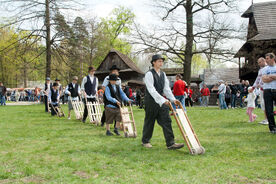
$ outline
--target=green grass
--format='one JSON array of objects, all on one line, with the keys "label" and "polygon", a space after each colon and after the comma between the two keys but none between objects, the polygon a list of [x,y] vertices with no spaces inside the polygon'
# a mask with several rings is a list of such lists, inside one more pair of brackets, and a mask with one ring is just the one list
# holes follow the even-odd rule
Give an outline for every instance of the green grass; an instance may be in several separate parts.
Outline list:
[{"label": "green grass", "polygon": [[[198,107],[188,108],[188,115],[199,138],[206,151],[205,155],[191,157],[186,146],[182,150],[172,151],[167,151],[161,127],[156,124],[152,140],[153,148],[149,149],[141,147],[141,135],[144,115],[144,111],[135,108],[134,112],[139,136],[135,139],[120,137],[106,137],[104,128],[82,123],[78,121],[64,118],[51,117],[48,113],[44,113],[42,104],[32,106],[12,106],[0,107],[0,183],[89,183],[139,183],[143,184],[160,183],[267,183],[276,183],[276,136],[269,133],[267,126],[263,126],[256,123],[248,123],[248,118],[245,113],[246,109],[237,109],[225,111],[221,111],[213,107],[204,109]],[[174,120],[173,127],[177,142],[184,142]],[[263,113],[259,110],[254,110],[258,115],[258,121],[263,120]]]}]

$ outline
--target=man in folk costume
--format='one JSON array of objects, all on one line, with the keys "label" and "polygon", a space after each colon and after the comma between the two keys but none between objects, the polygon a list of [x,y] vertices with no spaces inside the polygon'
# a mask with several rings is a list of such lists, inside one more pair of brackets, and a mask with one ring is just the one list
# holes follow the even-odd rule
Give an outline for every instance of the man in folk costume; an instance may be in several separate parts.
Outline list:
[{"label": "man in folk costume", "polygon": [[[120,86],[120,88],[122,84],[121,83],[121,79],[118,77],[119,75],[120,68],[117,67],[117,65],[112,65],[112,67],[108,70],[110,70],[110,74],[115,74],[117,76],[118,80],[116,80],[116,85]],[[109,76],[106,76],[103,82],[102,87],[104,91],[106,87],[107,87],[109,83]],[[101,122],[101,126],[104,126],[105,120],[106,122],[105,112],[105,110],[102,115]],[[116,128],[115,125],[116,127],[116,122],[114,125],[114,128]]]},{"label": "man in folk costume", "polygon": [[[93,67],[89,67],[88,70],[88,76],[84,77],[82,81],[81,88],[82,92],[83,90],[84,98],[88,99],[87,100],[87,102],[96,102],[97,93],[98,85],[98,78],[94,76],[95,70],[95,68]],[[82,121],[84,124],[88,115],[88,110],[86,104],[86,100],[84,100],[84,103],[85,107]]]},{"label": "man in folk costume", "polygon": [[52,88],[49,90],[48,99],[50,104],[51,102],[52,107],[51,108],[51,114],[52,116],[56,115],[55,109],[54,108],[58,106],[59,100],[59,94],[60,96],[58,88],[58,86],[59,88],[58,83],[54,83]]},{"label": "man in folk costume", "polygon": [[61,93],[63,88],[60,82],[60,79],[56,78],[55,82],[59,85],[58,86],[59,93]]},{"label": "man in folk costume", "polygon": [[[172,121],[169,114],[169,101],[170,101],[176,104],[180,102],[175,99],[170,88],[168,80],[165,73],[160,70],[163,65],[165,59],[160,55],[153,55],[151,62],[153,68],[145,74],[144,80],[146,87],[145,100],[144,98],[145,108],[145,117],[143,130],[142,145],[147,148],[151,148],[150,140],[152,136],[154,128],[155,120],[157,120],[158,124],[162,127],[164,135],[166,140],[166,144],[168,149],[178,149],[182,148],[185,144],[179,144],[174,142],[174,135],[171,124]],[[168,101],[163,95],[164,95],[169,99]]]},{"label": "man in folk costume", "polygon": [[48,112],[49,111],[48,106],[48,95],[50,91],[52,88],[52,84],[49,77],[47,77],[46,80],[44,91],[44,98],[45,108],[45,112]]},{"label": "man in folk costume", "polygon": [[122,105],[123,101],[126,102],[131,102],[133,101],[129,99],[123,91],[120,86],[116,84],[116,82],[118,79],[117,75],[113,74],[110,74],[108,80],[109,80],[109,84],[106,86],[104,96],[106,123],[106,134],[107,136],[111,136],[113,135],[110,130],[110,124],[112,124],[114,120],[116,121],[115,126],[114,132],[116,135],[120,135],[118,129],[122,120],[119,107]]},{"label": "man in folk costume", "polygon": [[78,80],[78,77],[76,76],[74,76],[72,81],[71,83],[67,85],[65,92],[68,96],[68,119],[71,119],[71,110],[73,110],[73,106],[71,100],[74,101],[78,101],[79,99],[80,94],[81,96],[81,91],[79,85],[77,84]]}]

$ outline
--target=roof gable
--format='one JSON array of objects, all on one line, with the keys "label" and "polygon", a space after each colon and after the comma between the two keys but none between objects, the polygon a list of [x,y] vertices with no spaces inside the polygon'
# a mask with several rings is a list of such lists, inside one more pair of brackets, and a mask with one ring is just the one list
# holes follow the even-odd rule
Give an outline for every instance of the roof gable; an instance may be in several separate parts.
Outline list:
[{"label": "roof gable", "polygon": [[248,10],[243,13],[242,17],[248,18],[252,16],[253,14],[256,23],[258,32],[259,34],[249,40],[265,40],[276,39],[276,2],[266,2],[264,3],[258,3],[254,4],[248,8]]},{"label": "roof gable", "polygon": [[142,74],[144,74],[129,57],[123,54],[116,50],[112,49],[107,55],[100,65],[97,69],[96,73],[109,73],[109,67],[110,69],[112,65],[116,65],[120,68],[120,72],[134,71],[135,72]]}]

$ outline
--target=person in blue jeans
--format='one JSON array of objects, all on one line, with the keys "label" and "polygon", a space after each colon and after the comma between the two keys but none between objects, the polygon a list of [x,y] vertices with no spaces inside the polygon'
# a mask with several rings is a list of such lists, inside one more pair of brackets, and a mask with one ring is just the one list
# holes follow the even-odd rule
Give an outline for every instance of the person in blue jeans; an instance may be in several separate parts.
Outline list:
[{"label": "person in blue jeans", "polygon": [[[186,111],[185,102],[185,93],[187,93],[186,82],[182,80],[182,76],[179,74],[177,74],[176,77],[176,82],[174,84],[173,89],[173,93],[176,99],[176,100],[180,101],[185,111]],[[176,109],[176,107],[174,103],[173,104],[173,108]]]},{"label": "person in blue jeans", "polygon": [[219,81],[218,93],[219,95],[220,109],[227,109],[227,107],[225,99],[226,87],[222,80]]}]

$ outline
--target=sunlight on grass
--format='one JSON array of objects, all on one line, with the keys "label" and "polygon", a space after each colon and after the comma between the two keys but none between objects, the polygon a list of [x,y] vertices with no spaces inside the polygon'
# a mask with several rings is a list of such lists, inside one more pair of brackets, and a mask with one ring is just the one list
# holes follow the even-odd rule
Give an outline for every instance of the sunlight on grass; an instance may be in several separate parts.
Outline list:
[{"label": "sunlight on grass", "polygon": [[[114,136],[110,137],[105,136],[105,128],[97,127],[88,123],[84,124],[76,120],[68,120],[64,118],[52,117],[48,114],[43,112],[43,105],[34,105],[32,106],[9,106],[0,108],[0,154],[0,183],[139,183],[144,184],[149,183],[276,183],[276,136],[269,133],[268,127],[254,123],[249,123],[244,109],[237,109],[225,111],[221,111],[214,107],[206,108],[195,107],[188,109],[188,115],[199,138],[206,151],[205,155],[191,157],[186,146],[182,150],[172,151],[167,151],[161,127],[156,124],[152,141],[153,149],[146,149],[141,146],[141,137],[144,114],[144,110],[133,108],[139,136],[135,139]],[[173,128],[177,142],[184,142],[174,120]],[[257,109],[258,121],[263,120],[263,113]]]}]

